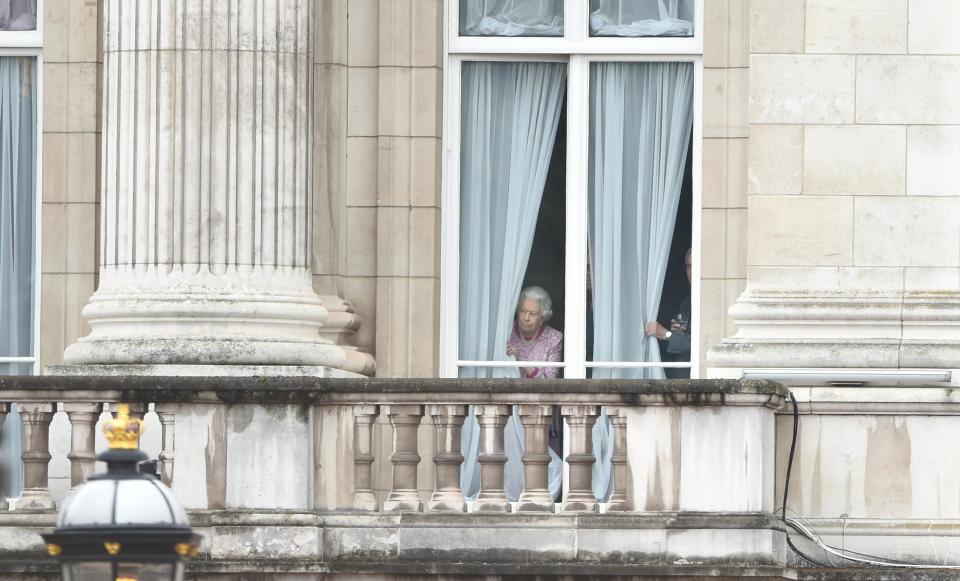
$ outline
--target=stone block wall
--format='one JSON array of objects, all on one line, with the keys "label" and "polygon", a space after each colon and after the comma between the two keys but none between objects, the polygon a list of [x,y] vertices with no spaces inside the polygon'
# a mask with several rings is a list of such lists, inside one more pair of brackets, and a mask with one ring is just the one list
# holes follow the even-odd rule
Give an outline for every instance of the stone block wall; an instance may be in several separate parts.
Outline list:
[{"label": "stone block wall", "polygon": [[714,366],[833,367],[955,367],[958,321],[955,305],[960,293],[960,134],[956,127],[960,114],[960,45],[949,29],[958,6],[946,0],[899,0],[832,2],[824,0],[765,0],[750,3],[749,134],[747,291],[732,311],[740,332],[711,355]]},{"label": "stone block wall", "polygon": [[321,295],[338,294],[351,302],[362,320],[355,340],[360,347],[376,355],[379,376],[436,376],[438,367],[440,179],[440,148],[442,112],[443,3],[438,0],[326,0],[317,2],[316,99],[317,170],[316,195],[315,287]]},{"label": "stone block wall", "polygon": [[100,16],[97,2],[88,0],[46,0],[43,4],[43,88],[41,108],[43,125],[42,150],[41,297],[40,358],[41,366],[61,363],[65,347],[90,331],[80,312],[95,288],[97,275],[100,153],[99,102],[99,81],[101,69],[100,42]]}]

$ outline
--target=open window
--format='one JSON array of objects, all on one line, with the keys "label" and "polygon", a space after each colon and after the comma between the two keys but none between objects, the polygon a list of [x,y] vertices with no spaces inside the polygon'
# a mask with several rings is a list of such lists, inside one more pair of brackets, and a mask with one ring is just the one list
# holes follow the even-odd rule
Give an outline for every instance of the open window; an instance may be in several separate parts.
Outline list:
[{"label": "open window", "polygon": [[[444,225],[442,375],[466,377],[580,377],[641,378],[684,377],[697,368],[699,221],[699,92],[702,65],[697,37],[699,5],[692,1],[655,1],[657,15],[687,22],[690,38],[599,37],[591,29],[591,14],[617,8],[620,20],[632,18],[613,2],[580,1],[564,3],[564,20],[546,18],[551,2],[472,2],[461,0],[448,68]],[[542,8],[539,20],[563,24],[563,38],[511,38],[507,36],[465,39],[463,35],[477,15],[464,19],[463,9],[468,5],[501,22],[510,20],[509,8],[534,7]],[[523,291],[532,287],[546,292],[550,312],[530,336],[522,330]],[[688,42],[684,51],[675,51],[677,41]],[[658,45],[664,54],[651,54]]]}]

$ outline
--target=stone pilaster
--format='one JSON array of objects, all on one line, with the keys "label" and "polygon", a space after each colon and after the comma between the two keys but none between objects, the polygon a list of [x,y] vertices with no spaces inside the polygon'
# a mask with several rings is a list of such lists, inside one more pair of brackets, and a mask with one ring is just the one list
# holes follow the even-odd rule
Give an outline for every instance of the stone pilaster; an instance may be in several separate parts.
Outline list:
[{"label": "stone pilaster", "polygon": [[[347,367],[347,354],[321,334],[329,312],[312,288],[313,203],[312,0],[211,0],[180,2],[103,0],[103,149],[99,288],[83,311],[92,331],[65,351],[67,364],[239,364]],[[370,373],[370,360],[353,366]]]}]

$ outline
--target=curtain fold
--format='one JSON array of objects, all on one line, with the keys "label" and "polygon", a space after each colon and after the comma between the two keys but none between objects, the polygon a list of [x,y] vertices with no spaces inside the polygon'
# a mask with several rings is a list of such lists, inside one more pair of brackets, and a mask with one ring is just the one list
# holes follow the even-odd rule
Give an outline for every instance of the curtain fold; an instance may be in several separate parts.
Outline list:
[{"label": "curtain fold", "polygon": [[21,31],[36,30],[37,0],[0,0],[0,31]]},{"label": "curtain fold", "polygon": [[651,36],[693,36],[694,0],[590,0],[590,34],[596,36],[642,37]]},{"label": "curtain fold", "polygon": [[[460,188],[460,288],[459,353],[461,360],[508,361],[506,347],[512,328],[516,304],[527,267],[543,191],[560,117],[565,89],[566,67],[563,63],[464,62],[462,72],[462,102]],[[475,495],[479,487],[479,472],[476,461],[479,445],[479,428],[472,412],[465,424],[462,441],[465,459],[461,474],[462,488],[467,496]],[[511,459],[507,466],[509,491],[517,493],[518,480],[522,490],[522,470],[517,469],[523,444],[519,423],[513,418],[506,434],[506,447]],[[462,368],[460,377],[520,377],[516,369]]]},{"label": "curtain fold", "polygon": [[[34,59],[25,57],[0,57],[0,356],[20,357],[33,355],[33,329],[34,235],[36,175],[36,101],[34,91]],[[0,494],[17,495],[22,485],[22,465],[19,458],[22,445],[22,424],[14,406],[4,423],[0,449]],[[0,364],[0,374],[28,374],[32,372],[32,364]]]},{"label": "curtain fold", "polygon": [[460,0],[460,34],[464,36],[563,36],[563,0]]},{"label": "curtain fold", "polygon": [[35,162],[36,158],[35,129],[36,106],[33,91],[33,59],[21,57],[0,57],[0,356],[32,356],[32,333],[34,261]]},{"label": "curtain fold", "polygon": [[[589,192],[589,255],[593,276],[594,340],[592,361],[660,362],[659,341],[643,334],[644,324],[658,316],[693,124],[692,104],[694,75],[692,63],[595,63],[591,69]],[[594,492],[599,499],[606,500],[612,491],[610,464],[612,453],[612,431],[604,410],[594,429]],[[620,369],[593,369],[594,378],[665,378],[662,368]]]}]

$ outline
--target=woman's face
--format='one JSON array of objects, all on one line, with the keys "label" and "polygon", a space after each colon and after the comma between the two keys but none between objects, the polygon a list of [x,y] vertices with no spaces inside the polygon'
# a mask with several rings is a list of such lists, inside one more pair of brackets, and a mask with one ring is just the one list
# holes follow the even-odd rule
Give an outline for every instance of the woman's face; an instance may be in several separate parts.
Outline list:
[{"label": "woman's face", "polygon": [[543,311],[541,306],[537,301],[530,299],[523,299],[518,306],[517,313],[517,317],[518,325],[522,333],[529,337],[537,333],[543,323]]}]

